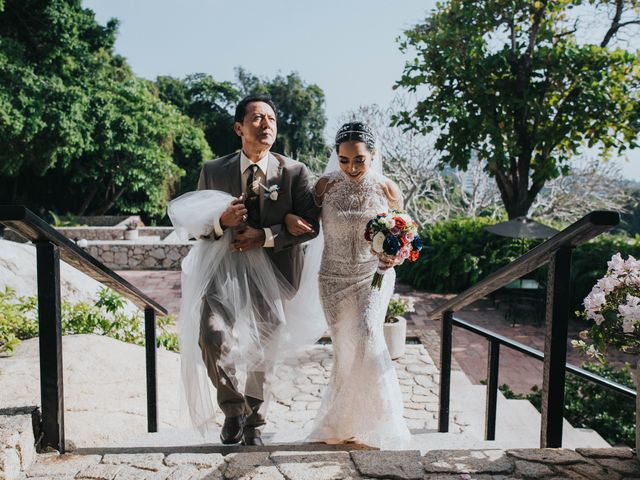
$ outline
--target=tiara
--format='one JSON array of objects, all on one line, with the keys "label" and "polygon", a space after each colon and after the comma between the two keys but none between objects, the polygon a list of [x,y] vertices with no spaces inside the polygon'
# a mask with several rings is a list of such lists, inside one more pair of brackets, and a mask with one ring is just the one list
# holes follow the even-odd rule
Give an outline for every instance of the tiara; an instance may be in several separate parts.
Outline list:
[{"label": "tiara", "polygon": [[346,131],[339,131],[336,135],[336,141],[341,139],[350,134],[356,134],[362,137],[363,139],[372,141],[373,142],[375,141],[375,137],[372,132],[364,130],[348,130]]}]

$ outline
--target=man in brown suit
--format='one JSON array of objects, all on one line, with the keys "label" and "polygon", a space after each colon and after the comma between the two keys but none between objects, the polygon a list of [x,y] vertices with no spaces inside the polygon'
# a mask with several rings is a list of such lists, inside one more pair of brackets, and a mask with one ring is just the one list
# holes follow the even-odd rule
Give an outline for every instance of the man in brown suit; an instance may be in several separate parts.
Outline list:
[{"label": "man in brown suit", "polygon": [[[263,247],[275,266],[295,290],[298,286],[303,264],[303,255],[300,244],[314,237],[318,231],[318,212],[315,206],[307,169],[303,164],[270,151],[277,135],[276,108],[269,96],[251,95],[243,99],[236,108],[234,130],[243,143],[241,151],[205,163],[200,174],[198,190],[207,189],[225,191],[236,197],[215,222],[210,238],[214,241],[224,235],[225,230],[232,228],[234,236],[232,248],[239,252]],[[242,442],[246,445],[263,445],[259,430],[266,422],[262,409],[263,399],[246,395],[237,391],[231,378],[218,364],[225,344],[222,332],[216,329],[212,316],[224,308],[209,300],[204,302],[201,320],[199,344],[209,377],[217,391],[217,401],[226,418],[221,433],[221,442],[227,444]],[[300,236],[289,235],[284,224],[284,218],[290,212],[306,219],[302,226],[308,232]],[[264,372],[248,372],[246,381],[261,393],[264,382]],[[253,301],[259,303],[259,297]]]}]

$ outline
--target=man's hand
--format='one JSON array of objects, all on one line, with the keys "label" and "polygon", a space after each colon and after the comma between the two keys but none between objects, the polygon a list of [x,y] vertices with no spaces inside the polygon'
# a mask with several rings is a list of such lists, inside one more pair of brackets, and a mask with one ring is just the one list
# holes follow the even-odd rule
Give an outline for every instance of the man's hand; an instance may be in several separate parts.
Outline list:
[{"label": "man's hand", "polygon": [[314,231],[312,226],[304,219],[294,214],[289,213],[285,217],[284,221],[288,232],[293,236],[297,236],[312,232]]},{"label": "man's hand", "polygon": [[222,228],[236,227],[242,224],[244,218],[247,213],[247,210],[244,204],[244,197],[242,194],[241,196],[233,200],[222,214],[220,218],[220,224]]},{"label": "man's hand", "polygon": [[258,229],[248,226],[246,226],[237,232],[232,243],[232,250],[237,251],[247,251],[253,249],[263,247],[265,240],[265,231],[262,229]]}]

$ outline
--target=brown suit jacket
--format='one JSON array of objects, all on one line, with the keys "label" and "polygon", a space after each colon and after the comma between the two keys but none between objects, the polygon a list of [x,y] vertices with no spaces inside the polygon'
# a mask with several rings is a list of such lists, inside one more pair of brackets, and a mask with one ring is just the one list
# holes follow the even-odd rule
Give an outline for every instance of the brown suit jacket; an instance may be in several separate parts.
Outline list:
[{"label": "brown suit jacket", "polygon": [[[303,254],[300,244],[315,237],[319,229],[319,210],[315,205],[307,167],[303,164],[281,155],[269,152],[271,157],[266,177],[267,187],[277,184],[280,188],[277,201],[265,199],[261,211],[261,220],[260,227],[270,227],[274,236],[274,247],[264,249],[278,269],[294,288],[298,288],[303,265]],[[240,165],[240,153],[238,152],[205,163],[202,168],[198,184],[198,190],[220,190],[237,197],[241,195],[242,191]],[[283,219],[289,212],[301,216],[312,225],[315,232],[295,237],[287,232]],[[276,162],[271,161],[275,158]]]}]

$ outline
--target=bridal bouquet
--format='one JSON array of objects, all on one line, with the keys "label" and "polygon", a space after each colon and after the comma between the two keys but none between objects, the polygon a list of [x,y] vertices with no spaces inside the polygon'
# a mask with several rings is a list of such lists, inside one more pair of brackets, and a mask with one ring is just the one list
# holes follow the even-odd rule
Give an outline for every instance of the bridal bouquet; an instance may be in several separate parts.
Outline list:
[{"label": "bridal bouquet", "polygon": [[[604,277],[599,280],[584,300],[585,311],[581,315],[595,323],[589,329],[580,333],[581,340],[572,342],[573,346],[583,350],[589,355],[602,360],[607,346],[611,345],[625,352],[636,353],[640,351],[640,261],[631,256],[625,261],[618,252],[608,263],[608,270]],[[591,339],[594,343],[588,346],[585,342],[586,339]]]},{"label": "bridal bouquet", "polygon": [[[418,234],[417,225],[406,212],[399,210],[393,210],[387,213],[381,213],[367,223],[364,235],[365,239],[371,243],[371,250],[379,259],[387,261],[402,260],[417,261],[422,247],[422,240]],[[385,270],[378,268],[373,278],[371,287],[380,289]]]}]

